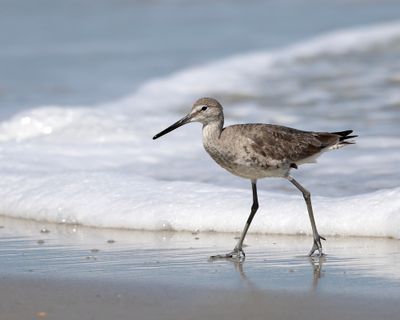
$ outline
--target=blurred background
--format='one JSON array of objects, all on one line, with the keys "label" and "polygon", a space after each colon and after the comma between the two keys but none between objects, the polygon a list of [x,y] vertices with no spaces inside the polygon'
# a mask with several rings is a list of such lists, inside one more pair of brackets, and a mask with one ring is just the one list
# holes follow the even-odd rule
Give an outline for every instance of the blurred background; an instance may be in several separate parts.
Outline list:
[{"label": "blurred background", "polygon": [[135,91],[141,84],[155,77],[161,77],[181,69],[237,54],[283,47],[334,30],[396,20],[400,15],[400,1],[380,0],[282,0],[278,1],[264,0],[235,1],[153,0],[148,1],[132,0],[37,0],[33,1],[19,0],[0,0],[0,116],[2,120],[22,109],[44,105],[93,106],[104,101],[118,99]]}]

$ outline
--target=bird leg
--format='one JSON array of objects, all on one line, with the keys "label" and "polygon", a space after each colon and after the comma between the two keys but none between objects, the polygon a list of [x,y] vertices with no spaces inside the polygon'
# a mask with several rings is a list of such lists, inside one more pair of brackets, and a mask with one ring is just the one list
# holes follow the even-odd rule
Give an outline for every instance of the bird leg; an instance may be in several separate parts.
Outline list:
[{"label": "bird leg", "polygon": [[288,176],[287,178],[295,187],[301,191],[305,200],[312,228],[313,235],[314,241],[313,245],[308,255],[308,256],[312,256],[315,251],[318,250],[319,254],[317,255],[321,256],[323,255],[322,248],[321,239],[326,240],[324,237],[320,236],[317,230],[316,224],[315,222],[311,201],[311,196],[310,192],[306,189],[292,177]]},{"label": "bird leg", "polygon": [[256,184],[257,180],[251,180],[252,185],[253,203],[251,208],[251,212],[247,220],[244,228],[238,242],[235,247],[232,251],[226,254],[218,255],[211,256],[210,259],[218,259],[235,258],[239,260],[243,259],[244,261],[245,257],[245,253],[243,249],[243,243],[248,230],[253,219],[259,207],[257,192],[257,188]]}]

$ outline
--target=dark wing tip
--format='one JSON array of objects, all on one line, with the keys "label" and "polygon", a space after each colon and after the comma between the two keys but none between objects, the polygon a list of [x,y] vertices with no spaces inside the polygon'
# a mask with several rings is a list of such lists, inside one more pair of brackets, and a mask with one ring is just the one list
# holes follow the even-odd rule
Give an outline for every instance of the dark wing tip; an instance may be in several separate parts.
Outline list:
[{"label": "dark wing tip", "polygon": [[334,132],[330,132],[333,134],[338,135],[340,136],[339,140],[340,142],[345,141],[345,140],[355,138],[359,136],[357,135],[349,135],[354,132],[352,131],[354,130],[344,130],[346,131]]},{"label": "dark wing tip", "polygon": [[352,133],[354,131],[352,130],[343,130],[345,131],[333,132],[330,133],[338,135],[342,136],[346,136]]}]

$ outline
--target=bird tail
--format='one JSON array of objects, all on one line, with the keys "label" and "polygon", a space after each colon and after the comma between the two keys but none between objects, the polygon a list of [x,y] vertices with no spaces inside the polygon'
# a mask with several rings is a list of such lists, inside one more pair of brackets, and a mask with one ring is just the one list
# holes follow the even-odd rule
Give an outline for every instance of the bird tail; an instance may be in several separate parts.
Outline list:
[{"label": "bird tail", "polygon": [[350,140],[348,139],[353,139],[359,136],[357,135],[351,135],[352,132],[353,134],[353,130],[344,130],[346,131],[332,132],[330,133],[339,136],[339,141],[336,146],[337,147],[341,147],[345,145],[351,144],[355,144],[356,143],[355,140]]}]

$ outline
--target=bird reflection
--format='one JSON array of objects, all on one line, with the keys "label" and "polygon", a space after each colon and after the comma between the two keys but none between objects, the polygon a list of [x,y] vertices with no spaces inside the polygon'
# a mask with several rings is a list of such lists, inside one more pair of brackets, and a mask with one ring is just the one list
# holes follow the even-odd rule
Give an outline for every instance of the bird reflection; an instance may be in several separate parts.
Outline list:
[{"label": "bird reflection", "polygon": [[313,274],[312,287],[312,291],[316,291],[317,288],[320,280],[323,274],[322,271],[322,267],[324,263],[326,260],[326,256],[324,255],[316,257],[309,257],[309,261],[313,269]]},{"label": "bird reflection", "polygon": [[[320,280],[323,276],[323,270],[322,272],[323,265],[326,261],[326,255],[319,256],[307,257],[307,261],[308,261],[312,268],[312,275],[310,287],[310,292],[314,292],[317,290]],[[227,262],[231,263],[245,285],[252,289],[259,289],[257,285],[255,285],[254,280],[256,279],[251,279],[251,275],[249,276],[245,271],[245,266],[246,260],[242,259],[230,258],[232,259],[226,259]],[[215,261],[211,259],[208,261],[212,262]],[[248,260],[247,263],[251,263]]]}]

